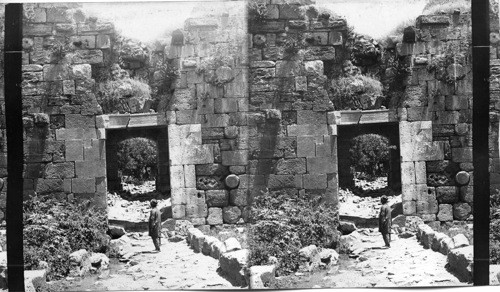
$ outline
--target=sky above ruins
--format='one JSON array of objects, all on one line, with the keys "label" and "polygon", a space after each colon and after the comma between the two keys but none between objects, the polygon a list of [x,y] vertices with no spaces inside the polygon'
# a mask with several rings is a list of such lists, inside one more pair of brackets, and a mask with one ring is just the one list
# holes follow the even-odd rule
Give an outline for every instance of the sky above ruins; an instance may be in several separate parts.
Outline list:
[{"label": "sky above ruins", "polygon": [[[195,14],[199,14],[209,11],[225,11],[235,8],[244,9],[244,1],[222,3],[218,1],[202,1],[180,1],[155,2],[103,3],[84,3],[83,7],[88,14],[112,21],[123,35],[145,42],[152,41],[168,31],[183,27],[184,21]],[[415,18],[422,13],[424,7],[428,0],[316,0],[317,5],[328,9],[346,18],[349,24],[355,28],[356,32],[378,38],[384,36],[401,23]]]}]

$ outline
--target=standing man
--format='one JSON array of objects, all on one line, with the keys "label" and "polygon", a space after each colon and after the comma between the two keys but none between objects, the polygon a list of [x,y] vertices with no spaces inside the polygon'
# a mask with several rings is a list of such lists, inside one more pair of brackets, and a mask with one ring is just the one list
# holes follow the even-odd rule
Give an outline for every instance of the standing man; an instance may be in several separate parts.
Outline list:
[{"label": "standing man", "polygon": [[379,215],[379,232],[381,232],[383,237],[383,239],[387,248],[390,248],[390,244],[391,238],[390,239],[391,227],[392,220],[391,217],[391,209],[388,205],[388,200],[386,196],[385,195],[381,197],[381,202],[382,204]]},{"label": "standing man", "polygon": [[150,214],[148,228],[149,226],[149,236],[151,236],[154,245],[157,252],[160,252],[160,248],[161,240],[160,242],[161,234],[161,214],[157,207],[157,202],[154,198],[150,203],[152,210],[151,208]]}]

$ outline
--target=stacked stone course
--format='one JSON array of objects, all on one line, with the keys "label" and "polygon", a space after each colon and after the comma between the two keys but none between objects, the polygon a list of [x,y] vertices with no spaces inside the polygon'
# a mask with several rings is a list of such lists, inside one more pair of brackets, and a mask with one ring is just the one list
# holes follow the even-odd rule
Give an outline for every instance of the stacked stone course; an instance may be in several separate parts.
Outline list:
[{"label": "stacked stone course", "polygon": [[69,195],[76,198],[90,198],[98,206],[106,208],[106,186],[105,133],[98,131],[96,125],[96,115],[103,114],[94,94],[95,83],[92,77],[92,68],[103,63],[103,56],[109,53],[111,37],[115,34],[112,23],[102,23],[86,17],[72,4],[28,4],[24,6],[25,14],[23,26],[23,117],[25,136],[24,196],[49,194],[63,199]]}]

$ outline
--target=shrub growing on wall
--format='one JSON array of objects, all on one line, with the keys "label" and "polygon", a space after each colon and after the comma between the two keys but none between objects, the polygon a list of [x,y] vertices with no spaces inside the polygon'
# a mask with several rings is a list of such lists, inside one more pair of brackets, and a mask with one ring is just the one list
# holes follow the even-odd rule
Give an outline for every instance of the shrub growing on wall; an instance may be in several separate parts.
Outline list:
[{"label": "shrub growing on wall", "polygon": [[332,95],[332,101],[337,109],[368,109],[380,106],[380,101],[379,100],[382,95],[382,90],[383,88],[381,82],[371,77],[362,75],[356,75],[352,76],[342,77],[332,80],[330,88]]},{"label": "shrub growing on wall", "polygon": [[390,156],[390,150],[395,147],[389,145],[389,141],[386,137],[376,134],[365,134],[355,137],[352,141],[350,152],[351,164],[356,172],[360,172],[372,177],[379,176],[387,174],[387,166]]},{"label": "shrub growing on wall", "polygon": [[76,250],[83,249],[94,252],[109,252],[109,238],[106,234],[107,226],[106,212],[89,207],[84,203],[73,201],[60,200],[46,196],[41,198],[33,198],[24,202],[23,211],[23,239],[25,268],[29,270],[41,268],[41,261],[47,262],[49,267],[47,276],[49,280],[56,279],[66,276],[69,272],[69,255]]},{"label": "shrub growing on wall", "polygon": [[322,247],[334,247],[338,240],[338,216],[337,209],[323,201],[320,195],[314,195],[296,192],[292,193],[285,191],[276,191],[274,192],[267,192],[255,198],[252,207],[252,219],[253,223],[250,228],[248,241],[251,252],[250,259],[251,265],[263,265],[272,263],[272,257],[277,258],[279,264],[277,270],[278,275],[286,275],[297,271],[301,263],[298,250],[312,244]]},{"label": "shrub growing on wall", "polygon": [[123,175],[130,176],[133,182],[141,183],[148,179],[154,178],[157,170],[157,146],[155,142],[149,139],[143,138],[133,138],[122,141],[118,145],[118,166]]}]

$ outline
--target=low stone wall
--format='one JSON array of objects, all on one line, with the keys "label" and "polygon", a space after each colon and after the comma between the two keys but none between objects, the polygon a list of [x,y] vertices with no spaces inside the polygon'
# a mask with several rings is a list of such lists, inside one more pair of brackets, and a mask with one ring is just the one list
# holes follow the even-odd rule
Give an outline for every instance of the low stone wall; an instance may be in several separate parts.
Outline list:
[{"label": "low stone wall", "polygon": [[468,239],[462,234],[456,235],[452,238],[443,233],[434,231],[431,227],[425,224],[418,225],[417,234],[417,238],[425,248],[447,255],[447,267],[452,273],[456,275],[459,280],[465,282],[471,282],[473,274],[473,246],[469,244]]}]

